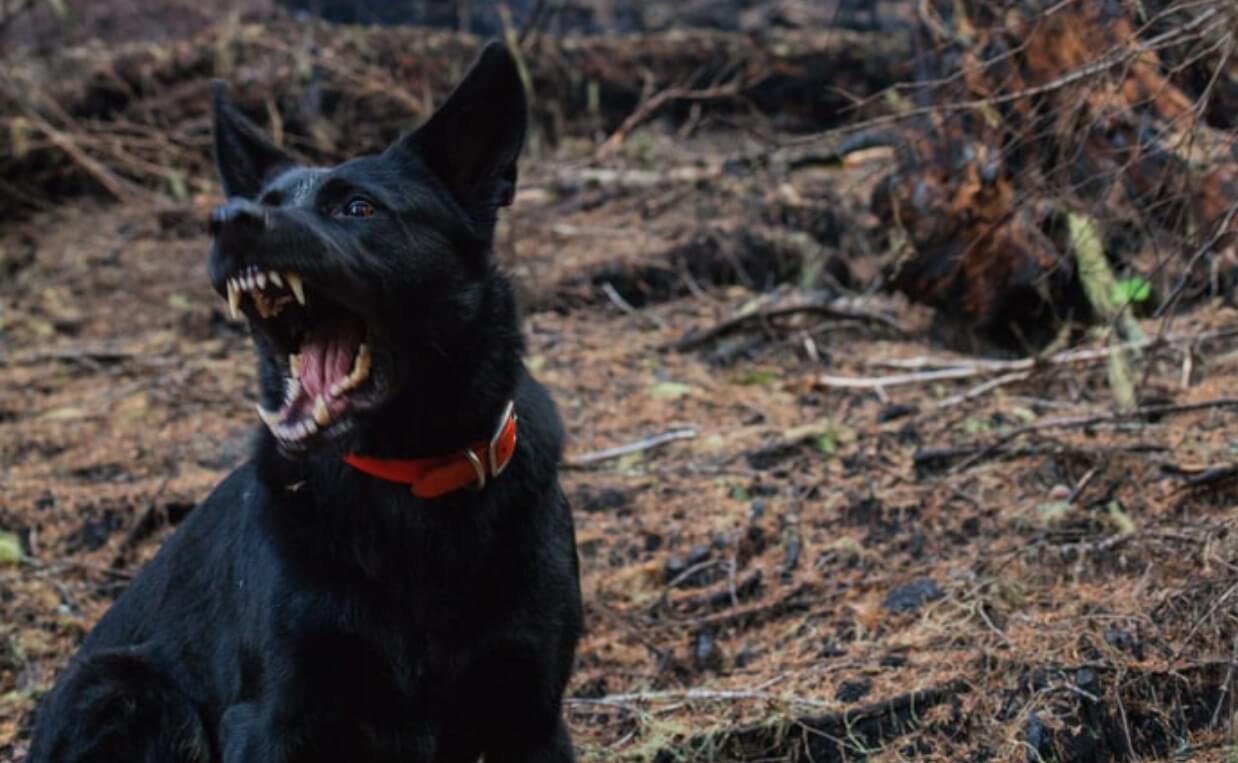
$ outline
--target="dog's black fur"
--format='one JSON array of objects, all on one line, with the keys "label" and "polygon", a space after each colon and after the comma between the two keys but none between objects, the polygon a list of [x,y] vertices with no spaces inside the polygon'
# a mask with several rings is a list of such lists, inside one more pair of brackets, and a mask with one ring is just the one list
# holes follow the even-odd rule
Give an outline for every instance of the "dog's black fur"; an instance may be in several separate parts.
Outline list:
[{"label": "dog's black fur", "polygon": [[[370,385],[355,395],[349,413],[303,445],[283,444],[263,428],[252,456],[196,508],[94,629],[39,711],[30,758],[31,763],[367,761],[570,761],[574,754],[559,710],[582,621],[573,524],[556,475],[563,437],[552,400],[525,370],[512,289],[495,267],[491,250],[497,208],[511,202],[526,125],[522,86],[508,51],[493,43],[430,121],[383,152],[327,169],[299,168],[216,93],[216,153],[229,202],[213,216],[212,284],[222,295],[228,276],[248,264],[303,272],[310,299],[340,305],[364,320],[375,361]],[[340,461],[346,451],[379,457],[422,457],[448,453],[489,437],[508,399],[514,399],[519,420],[518,448],[508,470],[479,491],[464,489],[433,500],[418,499],[404,486],[363,474]],[[278,406],[287,369],[279,337],[254,327],[265,405]],[[339,211],[355,197],[365,197],[376,211],[363,219]]]}]

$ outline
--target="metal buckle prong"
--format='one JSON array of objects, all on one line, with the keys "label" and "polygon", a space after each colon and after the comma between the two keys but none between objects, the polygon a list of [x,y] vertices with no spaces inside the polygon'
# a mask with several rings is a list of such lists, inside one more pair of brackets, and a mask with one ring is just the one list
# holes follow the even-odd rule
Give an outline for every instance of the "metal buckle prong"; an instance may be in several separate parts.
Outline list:
[{"label": "metal buckle prong", "polygon": [[486,477],[485,468],[481,460],[472,449],[466,449],[463,452],[476,472],[477,478],[477,483],[471,488],[480,492],[486,484]]},{"label": "metal buckle prong", "polygon": [[503,472],[510,463],[512,459],[500,465],[497,456],[497,446],[510,420],[514,418],[514,400],[509,400],[500,417],[495,431],[489,443],[487,451],[488,455],[491,477],[496,478]]}]

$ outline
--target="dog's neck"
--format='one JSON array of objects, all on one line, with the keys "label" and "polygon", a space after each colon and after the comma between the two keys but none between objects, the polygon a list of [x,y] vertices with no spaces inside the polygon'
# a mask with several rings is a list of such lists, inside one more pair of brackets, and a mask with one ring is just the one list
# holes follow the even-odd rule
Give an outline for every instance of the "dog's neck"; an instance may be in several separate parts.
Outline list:
[{"label": "dog's neck", "polygon": [[478,310],[459,336],[452,338],[448,351],[414,351],[417,378],[363,429],[354,450],[362,455],[385,458],[409,458],[432,457],[454,452],[491,437],[523,371],[522,358],[523,349],[515,304],[510,285],[502,275],[495,273],[484,282]]}]

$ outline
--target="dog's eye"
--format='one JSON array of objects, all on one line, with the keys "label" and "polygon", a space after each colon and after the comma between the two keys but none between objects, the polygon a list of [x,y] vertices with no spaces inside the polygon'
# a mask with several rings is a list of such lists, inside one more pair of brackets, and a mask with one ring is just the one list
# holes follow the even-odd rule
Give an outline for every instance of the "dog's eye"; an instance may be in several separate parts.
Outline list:
[{"label": "dog's eye", "polygon": [[372,216],[375,212],[374,206],[369,202],[363,199],[358,198],[350,201],[343,207],[343,215],[349,217],[367,218]]}]

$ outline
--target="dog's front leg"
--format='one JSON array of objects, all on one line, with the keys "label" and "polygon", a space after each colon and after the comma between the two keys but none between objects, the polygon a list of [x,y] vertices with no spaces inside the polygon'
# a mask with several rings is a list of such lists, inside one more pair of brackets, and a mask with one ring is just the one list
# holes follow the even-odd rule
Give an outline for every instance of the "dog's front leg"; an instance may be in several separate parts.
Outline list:
[{"label": "dog's front leg", "polygon": [[261,762],[284,763],[289,760],[281,735],[272,730],[263,710],[256,702],[231,705],[223,714],[220,721],[219,734],[222,763],[257,763]]},{"label": "dog's front leg", "polygon": [[500,744],[495,745],[484,754],[484,763],[574,763],[575,758],[568,730],[563,720],[559,716],[548,734],[521,736],[509,739]]}]

